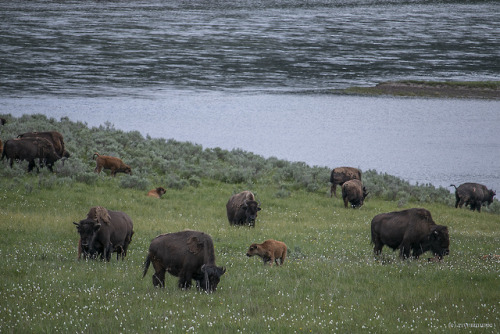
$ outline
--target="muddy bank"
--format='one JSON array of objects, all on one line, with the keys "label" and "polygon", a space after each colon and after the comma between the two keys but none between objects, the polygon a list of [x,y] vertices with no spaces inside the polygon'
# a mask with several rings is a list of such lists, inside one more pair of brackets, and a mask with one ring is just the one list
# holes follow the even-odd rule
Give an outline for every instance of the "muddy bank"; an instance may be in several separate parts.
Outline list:
[{"label": "muddy bank", "polygon": [[451,98],[489,99],[494,100],[500,100],[500,82],[465,82],[461,83],[449,82],[429,82],[407,81],[402,81],[398,82],[386,82],[378,84],[373,87],[353,87],[339,92],[345,94],[368,95],[386,95],[397,96],[420,97]]}]

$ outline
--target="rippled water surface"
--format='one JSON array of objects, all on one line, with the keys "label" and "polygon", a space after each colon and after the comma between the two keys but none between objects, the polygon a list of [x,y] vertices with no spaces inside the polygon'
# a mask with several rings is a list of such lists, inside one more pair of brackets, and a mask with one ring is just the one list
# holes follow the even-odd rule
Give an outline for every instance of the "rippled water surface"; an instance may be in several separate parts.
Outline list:
[{"label": "rippled water surface", "polygon": [[12,1],[0,0],[0,113],[15,115],[42,113],[55,118],[65,117],[98,125],[108,121],[123,130],[138,130],[145,135],[195,142],[207,147],[240,148],[259,154],[332,167],[348,165],[390,173],[412,181],[446,186],[467,181],[482,183],[500,190],[500,101],[346,97],[325,94],[331,89],[370,85],[385,81],[407,79],[430,80],[500,80],[500,4],[496,1],[370,1],[366,0],[256,1]]}]

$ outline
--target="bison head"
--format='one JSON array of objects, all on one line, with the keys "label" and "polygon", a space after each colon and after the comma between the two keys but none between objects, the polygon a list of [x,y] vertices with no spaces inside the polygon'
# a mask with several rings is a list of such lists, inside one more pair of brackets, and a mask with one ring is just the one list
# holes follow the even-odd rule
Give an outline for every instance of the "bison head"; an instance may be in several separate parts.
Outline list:
[{"label": "bison head", "polygon": [[437,225],[431,228],[431,232],[429,236],[430,247],[432,252],[441,260],[444,256],[449,254],[449,236],[447,226]]},{"label": "bison head", "polygon": [[78,232],[80,236],[82,251],[86,254],[94,255],[97,252],[94,248],[94,239],[101,226],[101,224],[95,221],[90,219],[86,219],[79,222],[80,223],[73,222],[76,226]]},{"label": "bison head", "polygon": [[220,278],[226,271],[226,267],[218,267],[214,265],[205,264],[200,268],[203,274],[203,278],[198,282],[198,287],[204,290],[205,292],[210,293],[215,292],[218,284],[220,282]]},{"label": "bison head", "polygon": [[259,247],[259,245],[255,243],[251,245],[250,246],[246,254],[249,257],[260,254]]},{"label": "bison head", "polygon": [[247,200],[249,201],[245,201],[241,208],[245,213],[247,225],[248,224],[251,226],[255,226],[255,221],[257,216],[257,212],[261,210],[261,208],[258,202],[251,200]]}]

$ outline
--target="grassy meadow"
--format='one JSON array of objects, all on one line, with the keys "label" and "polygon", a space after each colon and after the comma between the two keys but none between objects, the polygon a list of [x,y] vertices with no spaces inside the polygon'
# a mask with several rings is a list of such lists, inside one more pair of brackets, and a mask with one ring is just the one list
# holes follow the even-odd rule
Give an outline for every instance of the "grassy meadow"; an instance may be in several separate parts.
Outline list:
[{"label": "grassy meadow", "polygon": [[[429,185],[413,186],[384,174],[365,172],[371,194],[360,209],[345,209],[341,198],[329,198],[328,169],[262,158],[237,150],[231,152],[145,138],[107,128],[88,129],[85,125],[36,117],[22,120],[11,118],[1,134],[2,142],[10,135],[28,130],[33,119],[43,129],[58,129],[63,132],[72,156],[63,166],[58,161],[55,175],[44,169],[40,174],[26,174],[26,165],[18,164],[12,169],[0,161],[0,270],[0,333],[48,332],[53,333],[263,333],[442,332],[498,332],[500,300],[499,277],[500,260],[490,255],[500,254],[500,218],[497,201],[482,213],[453,208],[453,195]],[[209,295],[194,289],[184,291],[177,289],[177,277],[167,276],[165,289],[154,288],[151,281],[152,269],[142,278],[143,263],[151,240],[159,234],[193,228],[210,234],[214,240],[217,265],[227,268],[215,293]],[[374,258],[370,241],[370,221],[377,214],[412,207],[424,207],[430,210],[436,223],[449,226],[451,254],[438,263],[426,261],[432,254],[426,253],[418,260],[400,261],[397,253],[385,248],[379,260]],[[73,223],[85,218],[89,208],[96,205],[125,212],[133,219],[135,232],[125,261],[77,261],[78,234]],[[224,206],[231,194],[248,189],[255,193],[262,206],[255,228],[229,226]],[[247,258],[245,254],[249,244],[271,238],[285,242],[290,251],[283,267],[264,266],[259,258]],[[133,166],[134,176],[120,174],[115,178],[94,174],[90,157],[94,150],[106,155],[105,147],[112,147],[114,153]],[[167,152],[157,160],[136,154],[130,136],[146,151]],[[146,197],[146,189],[166,185],[167,192],[161,200]],[[83,139],[70,135],[76,131],[92,135]]]}]

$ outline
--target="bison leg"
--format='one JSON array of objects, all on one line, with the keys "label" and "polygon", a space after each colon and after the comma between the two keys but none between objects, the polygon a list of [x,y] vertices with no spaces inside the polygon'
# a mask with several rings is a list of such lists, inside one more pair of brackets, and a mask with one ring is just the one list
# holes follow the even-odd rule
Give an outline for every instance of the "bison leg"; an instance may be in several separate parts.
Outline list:
[{"label": "bison leg", "polygon": [[410,257],[410,253],[411,249],[410,245],[405,243],[402,243],[400,246],[400,256],[402,259],[406,259]]},{"label": "bison leg", "polygon": [[345,208],[348,208],[348,201],[347,197],[342,200],[344,200],[344,204]]},{"label": "bison leg", "polygon": [[178,287],[182,289],[188,289],[191,287],[192,283],[192,276],[190,273],[182,272],[181,272],[179,276]]},{"label": "bison leg", "polygon": [[166,269],[162,266],[160,262],[156,261],[153,258],[152,264],[153,262],[153,267],[155,270],[155,274],[153,274],[152,278],[152,282],[155,288],[156,287],[164,287],[165,285],[165,277]]},{"label": "bison leg", "polygon": [[337,197],[336,192],[336,186],[337,186],[336,184],[332,184],[330,191],[330,197],[332,197],[332,192],[336,198]]}]

